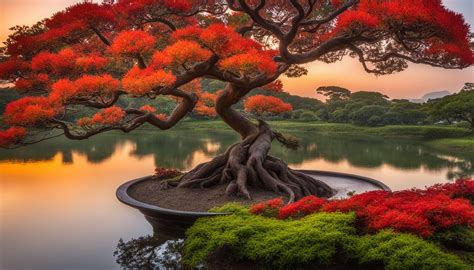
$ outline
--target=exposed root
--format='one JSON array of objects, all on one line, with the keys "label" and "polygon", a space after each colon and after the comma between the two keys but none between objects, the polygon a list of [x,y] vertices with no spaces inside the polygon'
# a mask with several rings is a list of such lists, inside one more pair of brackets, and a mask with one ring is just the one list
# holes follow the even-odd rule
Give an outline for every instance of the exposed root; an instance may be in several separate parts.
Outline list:
[{"label": "exposed root", "polygon": [[253,186],[287,195],[290,203],[302,197],[310,195],[315,195],[321,197],[330,197],[334,195],[335,191],[323,182],[313,178],[307,175],[291,169],[281,160],[268,155],[271,145],[272,140],[277,136],[279,140],[283,140],[281,134],[276,135],[265,122],[260,121],[258,132],[245,138],[242,142],[235,144],[228,148],[226,152],[210,161],[202,164],[185,174],[177,186],[194,188],[199,187],[204,188],[220,184],[227,184],[226,194],[240,193],[250,199],[251,195],[248,190],[248,186]]}]

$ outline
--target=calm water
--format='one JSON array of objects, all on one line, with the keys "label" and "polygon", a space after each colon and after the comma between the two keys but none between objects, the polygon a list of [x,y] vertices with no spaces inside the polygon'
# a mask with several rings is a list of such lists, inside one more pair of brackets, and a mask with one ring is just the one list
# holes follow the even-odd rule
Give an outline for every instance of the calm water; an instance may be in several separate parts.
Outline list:
[{"label": "calm water", "polygon": [[[146,248],[159,246],[165,238],[151,238],[152,230],[139,212],[119,203],[115,197],[115,190],[122,182],[153,173],[154,167],[176,167],[185,171],[223,151],[239,138],[231,132],[215,131],[189,131],[141,131],[125,135],[121,133],[104,134],[84,141],[71,141],[61,138],[14,150],[0,150],[0,269],[117,269],[121,268],[113,254],[115,250],[123,254],[121,263],[131,263],[125,259],[133,257],[138,260],[155,262],[159,260],[173,258],[174,254],[163,255],[160,248],[145,252]],[[273,154],[282,158],[295,168],[329,170],[363,175],[383,181],[394,190],[430,185],[449,181],[460,176],[470,176],[474,174],[473,164],[474,158],[431,149],[418,142],[341,137],[294,133],[301,139],[302,147],[296,152],[282,149],[278,144],[274,144]],[[170,242],[168,251],[177,248],[179,243]],[[141,237],[137,242],[129,240]]]}]

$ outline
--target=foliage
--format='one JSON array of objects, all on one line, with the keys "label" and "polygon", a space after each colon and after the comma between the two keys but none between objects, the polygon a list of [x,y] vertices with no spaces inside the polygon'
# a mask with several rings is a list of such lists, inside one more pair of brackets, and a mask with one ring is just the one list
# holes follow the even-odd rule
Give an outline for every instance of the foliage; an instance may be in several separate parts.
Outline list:
[{"label": "foliage", "polygon": [[11,144],[15,144],[22,140],[25,136],[27,132],[25,128],[19,127],[11,127],[6,130],[1,132],[0,133],[0,146],[7,146]]},{"label": "foliage", "polygon": [[431,101],[428,105],[429,110],[432,117],[437,120],[460,121],[465,121],[469,124],[471,129],[474,129],[474,84],[468,82],[463,89],[459,93],[443,97],[443,98]]},{"label": "foliage", "polygon": [[51,91],[49,97],[50,100],[60,102],[60,104],[65,104],[72,99],[82,97],[87,97],[91,95],[102,94],[110,94],[119,89],[119,81],[115,79],[111,76],[107,74],[103,75],[85,75],[80,77],[74,81],[66,79],[62,79],[57,81],[51,85]]},{"label": "foliage", "polygon": [[331,202],[324,206],[324,211],[356,211],[358,217],[362,219],[369,229],[377,231],[387,228],[391,228],[400,232],[410,232],[425,237],[432,235],[434,231],[440,230],[454,226],[460,225],[465,226],[471,226],[474,218],[474,208],[468,201],[461,199],[451,199],[445,195],[420,194],[419,192],[409,191],[399,192],[390,195],[373,192],[354,196],[344,202],[337,201]]},{"label": "foliage", "polygon": [[61,112],[59,107],[53,105],[55,105],[53,100],[43,97],[23,97],[8,104],[5,109],[4,115],[4,119],[7,124],[11,125],[28,126],[32,126],[40,124],[42,122],[46,122]]},{"label": "foliage", "polygon": [[227,203],[221,206],[214,207],[209,210],[209,212],[222,213],[229,213],[243,215],[247,215],[249,214],[251,210],[243,206],[242,204],[234,202],[230,202],[232,203]]},{"label": "foliage", "polygon": [[252,96],[246,99],[244,106],[246,111],[254,113],[260,116],[266,113],[275,114],[279,114],[292,111],[292,107],[291,104],[285,103],[281,99],[271,96],[259,95],[255,95],[257,96]]},{"label": "foliage", "polygon": [[382,231],[374,235],[363,236],[355,247],[354,251],[361,264],[373,264],[382,263],[387,270],[394,269],[423,269],[427,270],[434,269],[466,269],[470,268],[454,255],[443,253],[440,248],[415,236],[407,234],[400,234],[389,231]]},{"label": "foliage", "polygon": [[[262,95],[271,96],[281,99],[285,103],[291,104],[294,110],[291,114],[297,110],[304,110],[312,113],[318,115],[318,111],[324,107],[324,103],[317,99],[299,96],[290,94],[284,91],[282,92],[269,91],[263,87],[262,89],[257,89],[249,93],[247,97],[258,95]],[[237,109],[244,110],[244,102],[240,102],[234,106]],[[276,116],[283,119],[286,114],[281,114]]]},{"label": "foliage", "polygon": [[474,194],[474,180],[461,179],[452,184],[436,185],[425,190],[412,190],[396,192],[374,191],[356,195],[346,199],[328,201],[312,196],[306,197],[296,202],[283,207],[278,204],[273,205],[270,211],[265,211],[268,204],[262,203],[251,206],[251,212],[255,214],[264,214],[271,217],[277,217],[281,219],[294,218],[299,218],[321,210],[327,212],[355,212],[361,224],[371,231],[378,231],[389,228],[399,232],[410,232],[425,237],[429,237],[435,232],[458,226],[472,227],[474,223],[474,206],[466,198],[471,198]]},{"label": "foliage", "polygon": [[139,69],[138,67],[134,67],[122,78],[122,84],[124,89],[131,94],[138,96],[145,95],[149,93],[156,88],[172,85],[176,79],[173,75],[165,71],[161,70],[155,71],[151,69]]},{"label": "foliage", "polygon": [[313,121],[320,120],[317,114],[317,113],[307,110],[301,109],[296,110],[292,111],[291,116],[292,119],[298,120],[309,121]]},{"label": "foliage", "polygon": [[273,217],[277,216],[280,210],[280,208],[284,206],[283,200],[280,198],[276,198],[278,199],[273,199],[268,201],[252,205],[249,211],[253,214],[259,215],[267,217]]},{"label": "foliage", "polygon": [[316,91],[317,93],[327,97],[330,102],[334,102],[340,100],[344,100],[349,98],[351,93],[348,89],[336,86],[321,86],[323,87],[319,87]]},{"label": "foliage", "polygon": [[443,99],[432,100],[425,104],[413,103],[407,100],[387,100],[388,97],[378,92],[366,92],[364,91],[351,93],[348,89],[333,86],[321,87],[317,89],[317,93],[322,94],[328,98],[324,106],[319,110],[320,119],[331,122],[352,123],[365,126],[380,126],[393,124],[412,125],[431,123],[442,120],[451,122],[456,121],[464,121],[467,126],[471,127],[472,118],[471,105],[472,87],[468,82],[460,93],[444,97]]},{"label": "foliage", "polygon": [[[299,218],[308,215],[317,211],[326,203],[326,200],[311,195],[303,198],[294,203],[281,207],[277,213],[277,217],[280,219],[295,218]],[[259,213],[251,212],[257,214]]]},{"label": "foliage", "polygon": [[284,91],[283,86],[283,84],[281,80],[276,80],[271,83],[263,86],[262,89],[271,92],[282,92]]},{"label": "foliage", "polygon": [[[32,26],[16,26],[1,50],[0,79],[13,83],[20,94],[29,96],[10,102],[4,116],[6,125],[26,128],[61,129],[68,138],[83,139],[99,133],[111,130],[131,131],[147,123],[162,129],[169,129],[188,115],[212,117],[218,116],[215,108],[219,100],[227,107],[240,102],[244,96],[248,96],[246,110],[260,114],[269,113],[273,115],[291,111],[296,104],[280,99],[286,97],[305,106],[300,108],[313,112],[304,114],[304,119],[316,119],[314,113],[321,109],[321,103],[295,98],[285,94],[279,77],[284,74],[292,78],[308,73],[302,65],[315,61],[330,63],[338,61],[346,55],[358,58],[367,72],[382,75],[401,71],[407,68],[409,62],[422,63],[445,68],[465,68],[473,64],[468,25],[460,15],[446,9],[439,0],[393,1],[265,1],[260,4],[243,1],[159,0],[125,0],[121,1],[105,1],[99,4],[86,1],[71,6]],[[367,92],[349,93],[342,88],[327,87],[318,89],[330,99],[318,117],[324,120],[339,122],[351,122],[363,125],[401,124],[422,122],[424,116],[413,104],[393,105],[381,94]],[[141,111],[145,98],[151,107],[158,96],[172,96],[176,109],[165,110],[156,106],[157,112]],[[193,88],[194,83],[204,78],[212,78],[223,82],[226,87],[215,87],[207,93]],[[113,121],[99,119],[102,115],[97,109],[116,113]],[[272,93],[273,97],[254,96],[255,89]],[[368,106],[381,106],[385,108],[383,115],[364,117],[370,114],[380,114],[382,109]],[[226,95],[220,100],[215,92],[221,89]],[[120,107],[125,114],[120,116],[113,106]],[[123,104],[141,106],[124,108]],[[128,99],[140,99],[135,103]]]},{"label": "foliage", "polygon": [[159,167],[155,168],[154,178],[159,179],[167,179],[176,177],[182,174],[183,173],[178,170],[173,168],[166,168]]},{"label": "foliage", "polygon": [[260,55],[257,51],[253,51],[248,53],[240,54],[232,56],[222,61],[221,66],[222,70],[233,72],[238,74],[242,76],[246,74],[250,75],[253,74],[257,74],[263,71],[263,72],[268,74],[272,74],[276,72],[277,66],[275,62],[267,55]]},{"label": "foliage", "polygon": [[474,252],[474,229],[458,226],[459,227],[454,227],[450,229],[438,232],[432,236],[432,240],[442,243],[445,246],[452,249],[468,251],[469,252]]},{"label": "foliage", "polygon": [[332,259],[337,255],[340,247],[352,245],[352,239],[348,236],[355,232],[351,225],[355,216],[351,214],[334,214],[322,213],[310,216],[302,220],[292,221],[278,221],[258,216],[241,213],[227,216],[199,219],[186,233],[187,237],[184,250],[184,259],[186,264],[195,266],[204,260],[209,255],[221,249],[227,249],[231,251],[230,255],[237,259],[244,258],[260,264],[282,268],[315,262],[315,266],[327,266],[332,264]]},{"label": "foliage", "polygon": [[153,50],[156,40],[153,36],[148,33],[144,31],[138,30],[131,30],[127,31],[123,31],[117,35],[113,41],[109,51],[115,54],[128,56],[132,56],[141,53],[145,53],[150,52]]},{"label": "foliage", "polygon": [[437,246],[412,235],[395,233],[390,231],[382,231],[374,235],[357,236],[354,226],[356,221],[354,213],[317,213],[298,220],[280,220],[252,215],[244,210],[234,210],[232,215],[200,219],[186,232],[187,236],[184,249],[184,263],[192,267],[208,260],[215,260],[215,256],[227,257],[234,265],[240,261],[249,261],[255,265],[277,269],[296,269],[310,265],[313,268],[328,268],[344,265],[348,267],[372,269],[469,269],[460,259],[453,255],[445,253]]},{"label": "foliage", "polygon": [[10,88],[0,88],[0,113],[3,115],[4,112],[7,104],[14,100],[18,99],[20,96],[17,92]]},{"label": "foliage", "polygon": [[350,113],[349,117],[352,121],[353,123],[363,125],[372,126],[376,126],[383,125],[383,118],[380,116],[383,115],[386,111],[386,110],[383,106],[377,105],[368,105],[356,110],[351,113]]},{"label": "foliage", "polygon": [[180,253],[184,244],[184,240],[169,240],[164,243],[161,237],[147,235],[137,238],[133,238],[126,242],[120,239],[113,254],[116,259],[117,264],[121,266],[124,269],[159,269],[163,267],[166,269],[182,269],[180,263],[181,257]]},{"label": "foliage", "polygon": [[440,184],[436,184],[432,186],[427,188],[428,194],[443,194],[448,196],[452,198],[462,198],[469,199],[473,205],[474,203],[474,181],[471,179],[460,179],[453,183]]},{"label": "foliage", "polygon": [[121,122],[121,120],[125,117],[125,113],[120,107],[114,106],[105,109],[95,114],[91,117],[84,117],[77,120],[77,124],[85,129],[89,129],[96,125],[107,125],[112,126],[116,125]]}]

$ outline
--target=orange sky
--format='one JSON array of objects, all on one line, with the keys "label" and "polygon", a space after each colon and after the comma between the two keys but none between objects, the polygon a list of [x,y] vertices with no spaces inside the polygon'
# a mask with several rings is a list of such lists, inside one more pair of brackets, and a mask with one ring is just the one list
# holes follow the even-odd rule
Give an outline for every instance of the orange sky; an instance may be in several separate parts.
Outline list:
[{"label": "orange sky", "polygon": [[[443,90],[454,92],[462,88],[465,82],[474,82],[474,67],[462,70],[448,70],[413,64],[406,71],[392,75],[377,77],[364,71],[357,60],[347,58],[342,61],[334,64],[328,64],[316,62],[308,65],[309,72],[308,76],[295,79],[283,78],[286,90],[297,95],[316,97],[314,90],[320,86],[336,85],[348,88],[354,91],[361,90],[374,90],[382,92],[393,98],[414,98],[419,97],[428,92]],[[23,24],[30,25],[43,18],[51,16],[54,12],[80,1],[76,0],[0,0],[0,40],[5,40],[9,32],[8,28],[14,25]],[[446,6],[464,15],[468,23],[474,25],[474,0],[443,0]]]}]

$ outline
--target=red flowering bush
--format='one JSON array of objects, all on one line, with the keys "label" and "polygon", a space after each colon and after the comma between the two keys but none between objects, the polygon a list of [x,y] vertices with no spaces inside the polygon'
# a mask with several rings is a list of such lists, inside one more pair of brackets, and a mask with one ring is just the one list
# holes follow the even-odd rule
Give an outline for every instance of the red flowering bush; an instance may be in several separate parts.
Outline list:
[{"label": "red flowering bush", "polygon": [[322,207],[323,211],[332,212],[342,212],[355,211],[359,219],[371,230],[377,231],[382,229],[391,228],[400,232],[410,232],[425,237],[431,236],[435,231],[448,228],[456,225],[474,227],[474,207],[468,200],[460,198],[452,198],[448,195],[438,192],[422,190],[410,190],[392,193],[386,192],[369,192],[351,197],[351,199],[330,201]]},{"label": "red flowering bush", "polygon": [[474,225],[474,209],[467,199],[453,199],[446,195],[442,194],[433,195],[420,193],[415,191],[404,191],[390,194],[382,201],[375,203],[369,204],[364,208],[357,211],[358,217],[362,218],[367,225],[369,229],[378,231],[386,228],[392,228],[397,231],[414,233],[426,237],[432,235],[435,231],[448,228],[456,225],[469,226]]},{"label": "red flowering bush", "polygon": [[280,207],[281,209],[284,205],[284,204],[281,198],[277,198],[268,201],[252,205],[250,208],[250,212],[257,215],[262,215],[262,216],[275,218],[279,215]]},{"label": "red flowering bush", "polygon": [[368,192],[361,194],[355,195],[350,198],[342,200],[334,200],[324,205],[322,209],[323,211],[330,212],[340,211],[341,212],[356,211],[362,209],[364,209],[367,205],[372,204],[376,204],[381,201],[383,201],[386,196],[391,193],[385,191],[371,191],[373,192]]},{"label": "red flowering bush", "polygon": [[455,183],[441,184],[437,184],[428,188],[426,193],[432,194],[437,193],[441,193],[449,196],[452,198],[462,198],[469,199],[472,203],[474,200],[474,181],[471,177],[466,179],[458,179]]},{"label": "red flowering bush", "polygon": [[319,210],[326,201],[326,200],[319,198],[315,196],[307,196],[294,203],[285,206],[280,209],[278,215],[278,219],[285,219],[290,217],[293,218],[299,218],[310,214],[315,212]]},{"label": "red flowering bush", "polygon": [[250,210],[252,213],[282,219],[302,217],[318,211],[333,212],[355,212],[361,225],[370,230],[375,231],[386,229],[392,229],[399,232],[406,232],[415,234],[425,237],[430,237],[433,233],[457,226],[474,227],[474,207],[468,199],[472,199],[474,192],[474,180],[459,180],[451,184],[438,184],[424,190],[415,189],[397,192],[375,191],[359,194],[347,199],[327,201],[313,196],[309,196],[287,206],[270,201],[253,205]]},{"label": "red flowering bush", "polygon": [[0,147],[6,147],[18,141],[22,140],[25,136],[27,132],[25,128],[19,127],[11,127],[6,130],[2,131],[0,129]]},{"label": "red flowering bush", "polygon": [[180,171],[173,168],[167,168],[157,167],[155,170],[155,172],[154,177],[157,179],[167,179],[176,177],[180,175],[181,175],[181,173]]}]

